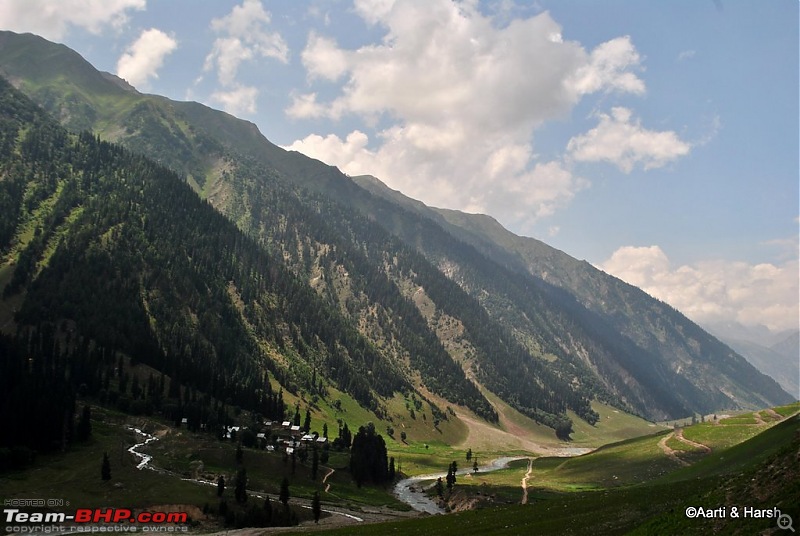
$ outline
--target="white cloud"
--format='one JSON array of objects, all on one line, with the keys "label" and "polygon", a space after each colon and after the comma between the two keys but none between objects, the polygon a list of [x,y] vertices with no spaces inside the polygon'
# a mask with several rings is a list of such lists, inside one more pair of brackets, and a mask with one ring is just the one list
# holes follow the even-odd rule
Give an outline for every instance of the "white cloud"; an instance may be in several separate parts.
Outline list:
[{"label": "white cloud", "polygon": [[632,120],[632,113],[628,108],[614,107],[610,115],[600,113],[598,126],[584,134],[570,139],[567,150],[574,160],[593,162],[604,161],[613,163],[626,173],[630,173],[635,165],[640,164],[645,170],[660,167],[690,152],[692,145],[681,140],[674,131],[658,131],[648,130],[642,127],[639,120]]},{"label": "white cloud", "polygon": [[595,92],[644,93],[644,84],[635,73],[641,60],[628,37],[614,39],[587,53],[578,43],[561,39],[561,27],[546,13],[497,26],[494,19],[481,14],[471,2],[391,0],[356,0],[355,10],[367,23],[386,30],[382,40],[356,49],[342,49],[335,41],[312,32],[301,57],[311,83],[341,80],[340,92],[324,102],[316,90],[295,96],[286,113],[293,117],[326,117],[337,120],[348,114],[359,116],[371,124],[389,124],[370,140],[372,148],[353,132],[343,140],[336,136],[311,135],[289,146],[337,166],[350,173],[372,173],[391,186],[430,204],[468,210],[494,210],[500,218],[529,220],[548,215],[588,183],[573,176],[567,164],[558,161],[540,162],[534,153],[532,139],[535,129],[546,121],[565,116],[584,95]]},{"label": "white cloud", "polygon": [[257,108],[256,101],[258,94],[257,88],[250,86],[236,85],[231,88],[214,92],[211,96],[212,101],[221,104],[225,111],[235,116],[239,116],[256,113]]},{"label": "white cloud", "polygon": [[228,15],[211,21],[211,28],[220,36],[213,42],[212,51],[206,56],[204,71],[216,69],[219,80],[226,87],[234,84],[241,63],[259,57],[275,59],[283,63],[288,63],[288,47],[279,33],[271,32],[267,28],[272,18],[259,0],[245,0],[242,4],[234,7]]},{"label": "white cloud", "polygon": [[603,91],[609,92],[614,91],[641,94],[645,93],[645,85],[630,69],[638,67],[641,60],[639,55],[628,36],[623,36],[601,44],[592,51],[589,61],[586,65],[581,66],[567,82],[568,87],[580,95]]},{"label": "white cloud", "polygon": [[211,52],[206,56],[203,72],[216,71],[218,81],[222,87],[212,94],[211,100],[222,104],[228,113],[255,113],[258,89],[252,86],[242,85],[237,79],[239,69],[242,63],[260,58],[271,58],[283,63],[288,63],[289,48],[280,33],[270,31],[268,27],[271,21],[271,15],[264,8],[260,0],[244,0],[241,5],[234,6],[228,15],[212,20],[211,27],[218,35],[212,46]]},{"label": "white cloud", "polygon": [[4,29],[20,32],[31,32],[49,39],[59,40],[68,33],[70,27],[79,27],[96,34],[101,32],[106,25],[118,29],[124,26],[128,20],[128,12],[132,10],[145,10],[146,0],[5,0],[0,3],[0,20]]},{"label": "white cloud", "polygon": [[146,85],[149,79],[158,77],[157,72],[163,64],[164,58],[176,49],[178,44],[176,40],[160,30],[152,28],[142,32],[138,39],[128,47],[126,51],[119,59],[117,65],[117,74],[134,86],[141,85]]},{"label": "white cloud", "polygon": [[719,260],[697,262],[692,265],[673,266],[664,252],[659,246],[641,247],[626,246],[618,249],[599,268],[642,289],[651,295],[668,303],[698,323],[737,322],[747,326],[765,325],[772,330],[796,329],[799,321],[800,307],[798,300],[798,273],[800,266],[796,259],[778,265],[766,263],[753,265],[748,263]]},{"label": "white cloud", "polygon": [[323,116],[325,112],[324,106],[320,105],[316,99],[317,97],[316,93],[302,94],[295,93],[291,95],[292,103],[285,111],[288,116],[294,118],[310,118]]},{"label": "white cloud", "polygon": [[204,71],[210,71],[216,68],[218,79],[223,86],[229,86],[235,83],[239,67],[242,62],[253,58],[253,52],[239,37],[216,38],[212,46],[212,50],[206,58],[204,66]]},{"label": "white cloud", "polygon": [[344,171],[352,175],[369,174],[369,169],[358,168],[358,162],[373,159],[377,156],[367,149],[368,139],[367,135],[357,130],[350,133],[345,141],[333,134],[324,137],[314,134],[308,136],[302,140],[295,141],[288,149],[298,151],[323,161],[337,165]]},{"label": "white cloud", "polygon": [[342,76],[347,70],[347,60],[344,52],[336,46],[335,41],[321,36],[313,32],[309,36],[307,45],[301,55],[303,63],[308,72],[310,77],[320,77],[329,80],[335,80]]}]

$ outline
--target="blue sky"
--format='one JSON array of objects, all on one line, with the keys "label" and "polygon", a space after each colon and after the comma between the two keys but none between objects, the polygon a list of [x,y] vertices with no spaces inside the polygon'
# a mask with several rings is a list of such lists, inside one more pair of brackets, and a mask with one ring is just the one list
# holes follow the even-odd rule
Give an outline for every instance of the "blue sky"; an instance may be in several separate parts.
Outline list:
[{"label": "blue sky", "polygon": [[254,122],[269,140],[333,164],[352,175],[367,173],[430,205],[491,214],[513,232],[537,238],[639,286],[702,323],[733,322],[785,330],[798,327],[798,4],[795,0],[755,1],[582,1],[319,0],[313,1],[85,0],[6,0],[0,7],[0,28],[33,32],[71,47],[100,69],[120,74],[142,91],[202,102]]}]

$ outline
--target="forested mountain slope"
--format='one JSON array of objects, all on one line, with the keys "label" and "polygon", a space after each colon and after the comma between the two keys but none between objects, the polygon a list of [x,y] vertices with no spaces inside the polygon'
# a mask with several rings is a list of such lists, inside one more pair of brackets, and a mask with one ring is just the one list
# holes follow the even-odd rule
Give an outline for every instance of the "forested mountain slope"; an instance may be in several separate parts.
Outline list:
[{"label": "forested mountain slope", "polygon": [[[227,403],[281,419],[284,412],[271,387],[270,377],[292,390],[302,388],[322,394],[331,384],[348,393],[366,407],[376,409],[380,398],[411,387],[406,377],[341,315],[295,275],[199,197],[176,173],[139,155],[95,138],[91,133],[69,134],[0,78],[0,285],[2,292],[4,338],[3,387],[15,396],[4,397],[4,423],[14,416],[13,407],[42,407],[43,391],[28,387],[55,383],[68,400],[70,389],[103,398],[109,396],[110,383],[123,384],[124,358],[150,366],[161,378],[141,390],[133,390],[131,405],[141,400],[144,413],[168,398],[199,422],[211,424],[224,420],[213,412]],[[17,415],[31,419],[24,410]]]},{"label": "forested mountain slope", "polygon": [[312,287],[324,304],[370,343],[388,366],[406,380],[493,420],[493,410],[469,379],[474,379],[522,411],[554,427],[565,426],[564,411],[569,408],[592,421],[588,400],[594,396],[650,418],[670,418],[727,407],[765,406],[789,401],[788,395],[733,352],[677,312],[632,287],[539,242],[517,237],[487,218],[434,210],[389,190],[376,180],[353,180],[332,167],[302,155],[284,151],[264,139],[253,125],[196,103],[180,103],[142,94],[95,70],[74,52],[34,36],[1,32],[0,37],[0,72],[71,129],[90,128],[104,139],[115,140],[186,175],[188,183],[272,255],[286,265],[299,282]]},{"label": "forested mountain slope", "polygon": [[[323,397],[329,384],[351,394],[360,404],[383,415],[381,400],[419,385],[490,420],[497,419],[493,409],[445,349],[416,306],[382,270],[388,261],[409,280],[420,277],[433,292],[439,292],[460,316],[483,314],[479,306],[411,249],[406,248],[363,218],[332,228],[317,222],[332,219],[336,206],[301,204],[295,193],[276,183],[251,200],[258,227],[249,230],[266,244],[273,243],[271,255],[201,199],[177,174],[136,154],[98,140],[88,133],[66,134],[4,84],[5,149],[3,155],[3,302],[19,304],[13,318],[17,345],[24,351],[46,352],[45,347],[25,347],[45,333],[53,346],[51,358],[71,360],[95,347],[106,362],[86,379],[88,394],[96,394],[112,372],[116,356],[123,354],[170,377],[174,392],[180,384],[218,400],[228,400],[256,411],[268,386],[267,371],[292,392],[300,388]],[[520,376],[533,386],[521,394],[519,408],[564,434],[569,432],[568,408],[590,419],[589,397],[525,354],[515,370],[501,366],[496,378]],[[512,351],[502,346],[490,348],[492,321],[471,320],[479,340],[476,357],[490,365]],[[286,267],[287,262],[299,273],[319,273],[318,293]],[[247,167],[237,166],[238,185],[246,185]],[[376,334],[374,342],[356,329],[367,321],[364,331]],[[361,248],[349,233],[359,233],[365,240]],[[26,106],[33,110],[23,115],[15,111]]]}]

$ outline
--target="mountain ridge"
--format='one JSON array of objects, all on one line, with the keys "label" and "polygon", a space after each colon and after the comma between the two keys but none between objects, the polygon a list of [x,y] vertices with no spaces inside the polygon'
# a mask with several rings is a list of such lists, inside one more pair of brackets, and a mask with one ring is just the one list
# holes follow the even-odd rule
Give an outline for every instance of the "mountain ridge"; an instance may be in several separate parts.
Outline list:
[{"label": "mountain ridge", "polygon": [[[787,401],[789,397],[730,350],[665,305],[540,242],[512,235],[489,220],[426,207],[374,182],[370,188],[327,164],[281,149],[264,138],[255,125],[197,103],[181,103],[127,91],[96,71],[92,80],[87,66],[71,69],[82,74],[77,80],[68,77],[70,69],[40,71],[19,65],[21,56],[43,54],[47,59],[59,51],[40,38],[21,37],[0,32],[0,67],[16,84],[70,129],[83,129],[87,123],[100,136],[140,152],[185,175],[191,186],[248,234],[283,258],[297,276],[335,307],[396,360],[407,359],[416,343],[402,330],[410,329],[424,338],[430,330],[463,371],[535,415],[536,409],[519,400],[527,391],[513,382],[525,377],[532,387],[548,377],[552,388],[574,381],[576,397],[600,396],[628,410],[654,418],[674,417],[726,407],[756,407]],[[425,328],[415,314],[396,316],[371,283],[380,281],[399,308],[409,299],[424,316]],[[501,341],[506,363],[494,363],[491,348]],[[631,327],[626,320],[639,313],[650,319]],[[398,240],[423,256],[418,259],[392,241]],[[353,239],[354,249],[339,241],[335,234]],[[61,64],[83,61],[74,51]],[[275,203],[296,212],[275,213]],[[518,367],[532,367],[515,380]],[[666,358],[671,350],[680,355],[677,361]],[[435,288],[450,289],[430,298]],[[429,366],[419,361],[412,369]],[[442,275],[458,286],[448,286]],[[457,295],[457,305],[447,303]]]}]

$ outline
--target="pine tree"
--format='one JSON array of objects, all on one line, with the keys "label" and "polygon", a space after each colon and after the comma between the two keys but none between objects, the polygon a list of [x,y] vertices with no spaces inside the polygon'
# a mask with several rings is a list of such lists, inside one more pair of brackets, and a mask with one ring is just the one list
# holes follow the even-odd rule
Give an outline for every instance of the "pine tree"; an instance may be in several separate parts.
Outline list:
[{"label": "pine tree", "polygon": [[450,464],[446,477],[446,482],[448,490],[451,492],[456,482],[456,476],[457,466],[455,461]]},{"label": "pine tree", "polygon": [[296,411],[293,420],[293,424],[298,427],[301,423],[301,418],[299,409],[299,405],[297,408],[296,406]]},{"label": "pine tree", "polygon": [[316,480],[318,475],[319,463],[319,453],[316,444],[313,448],[312,457],[311,479]]},{"label": "pine tree", "polygon": [[101,469],[101,476],[102,480],[107,481],[111,480],[111,469],[109,457],[107,452],[104,452],[103,459]]},{"label": "pine tree", "polygon": [[270,500],[268,496],[267,496],[264,503],[263,508],[264,512],[265,524],[267,525],[271,524],[272,518],[272,508]]},{"label": "pine tree", "polygon": [[235,489],[235,498],[238,503],[242,504],[246,503],[247,499],[246,485],[247,483],[246,469],[242,467],[238,470],[236,478]]},{"label": "pine tree", "polygon": [[315,523],[318,523],[319,519],[321,515],[321,505],[319,492],[315,491],[313,496],[312,503],[312,510],[314,518]]},{"label": "pine tree", "polygon": [[290,496],[289,483],[288,478],[284,477],[281,483],[280,491],[279,495],[279,499],[284,505],[284,507],[288,508],[288,503]]},{"label": "pine tree", "polygon": [[303,428],[307,434],[310,431],[311,427],[311,416],[310,409],[307,408],[304,421]]}]

